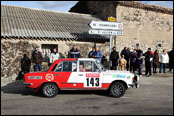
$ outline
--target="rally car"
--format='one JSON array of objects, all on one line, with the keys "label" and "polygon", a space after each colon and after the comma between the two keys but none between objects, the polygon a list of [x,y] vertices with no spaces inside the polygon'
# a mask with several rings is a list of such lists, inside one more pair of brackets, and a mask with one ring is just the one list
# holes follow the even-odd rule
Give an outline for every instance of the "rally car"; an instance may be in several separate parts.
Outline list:
[{"label": "rally car", "polygon": [[111,96],[118,98],[124,95],[126,90],[127,89],[134,86],[137,88],[139,87],[138,83],[139,77],[136,75],[127,71],[116,71],[110,70],[106,71],[102,64],[96,59],[90,58],[75,58],[71,59],[60,59],[55,61],[50,67],[47,71],[39,72],[26,73],[25,76],[25,80],[24,84],[28,86],[27,87],[35,89],[35,93],[41,90],[44,96],[47,97],[53,97],[57,95],[60,90],[108,90]]}]

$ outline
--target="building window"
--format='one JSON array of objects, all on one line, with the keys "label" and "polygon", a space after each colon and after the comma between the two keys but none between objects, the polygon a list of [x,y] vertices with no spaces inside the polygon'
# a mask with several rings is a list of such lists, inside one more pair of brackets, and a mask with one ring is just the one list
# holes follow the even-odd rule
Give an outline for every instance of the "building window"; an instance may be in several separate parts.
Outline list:
[{"label": "building window", "polygon": [[163,45],[159,44],[158,43],[158,47],[161,47]]}]

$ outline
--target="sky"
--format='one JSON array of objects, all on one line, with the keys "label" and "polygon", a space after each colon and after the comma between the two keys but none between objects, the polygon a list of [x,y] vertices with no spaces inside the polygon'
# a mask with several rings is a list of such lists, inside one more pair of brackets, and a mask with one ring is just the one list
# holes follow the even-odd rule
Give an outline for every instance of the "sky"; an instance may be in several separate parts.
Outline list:
[{"label": "sky", "polygon": [[[60,11],[64,12],[68,12],[70,9],[70,8],[74,6],[78,1],[1,1],[1,4],[4,5],[8,5],[17,6],[31,8],[36,8],[48,10]],[[165,7],[173,8],[173,1],[138,1],[141,2],[149,4],[156,5],[160,6]]]}]

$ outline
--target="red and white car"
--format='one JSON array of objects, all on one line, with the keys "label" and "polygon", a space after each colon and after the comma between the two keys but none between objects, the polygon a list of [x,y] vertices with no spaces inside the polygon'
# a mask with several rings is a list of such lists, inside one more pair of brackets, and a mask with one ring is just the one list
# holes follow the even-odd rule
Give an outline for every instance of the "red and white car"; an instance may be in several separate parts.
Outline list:
[{"label": "red and white car", "polygon": [[106,71],[102,65],[97,59],[89,58],[77,58],[79,59],[73,58],[75,59],[60,59],[55,61],[50,67],[47,71],[39,72],[26,73],[25,76],[25,85],[30,88],[34,88],[36,93],[39,90],[41,90],[44,96],[48,97],[52,97],[56,96],[60,89],[61,90],[108,90],[113,97],[117,97],[118,98],[124,95],[125,91],[129,88],[134,86],[139,87],[138,83],[139,77],[136,75],[132,73],[125,71],[114,71],[112,70]]}]

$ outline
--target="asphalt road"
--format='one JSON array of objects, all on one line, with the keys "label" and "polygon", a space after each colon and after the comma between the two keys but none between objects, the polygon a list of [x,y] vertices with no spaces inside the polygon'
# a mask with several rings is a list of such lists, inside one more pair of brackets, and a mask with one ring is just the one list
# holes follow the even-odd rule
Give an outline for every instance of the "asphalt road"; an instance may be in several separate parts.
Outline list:
[{"label": "asphalt road", "polygon": [[119,98],[114,98],[109,96],[103,91],[61,91],[56,97],[52,98],[45,98],[38,94],[34,94],[33,90],[24,88],[21,84],[21,81],[11,83],[6,86],[1,87],[1,114],[4,115],[43,115],[41,114],[48,115],[55,115],[53,114],[62,115],[119,115],[173,115],[173,75],[169,74],[164,74],[160,75],[155,75],[150,78],[146,77],[140,77],[140,88],[136,89],[137,88],[132,88],[128,89],[123,97]]}]

